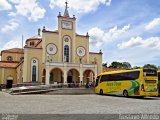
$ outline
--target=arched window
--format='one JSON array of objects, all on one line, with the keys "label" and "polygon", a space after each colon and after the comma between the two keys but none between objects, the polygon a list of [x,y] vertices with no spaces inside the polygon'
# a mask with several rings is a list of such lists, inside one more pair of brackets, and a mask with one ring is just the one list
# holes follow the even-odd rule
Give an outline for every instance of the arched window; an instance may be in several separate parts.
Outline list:
[{"label": "arched window", "polygon": [[31,72],[31,82],[38,82],[38,69],[39,71],[38,66],[38,59],[34,58],[32,58],[31,61],[31,68],[30,66]]},{"label": "arched window", "polygon": [[13,60],[12,56],[8,56],[7,59],[7,61],[13,61]]},{"label": "arched window", "polygon": [[69,46],[67,45],[64,46],[64,51],[65,61],[68,62],[69,62]]},{"label": "arched window", "polygon": [[36,66],[34,64],[32,67],[32,82],[36,82]]},{"label": "arched window", "polygon": [[66,34],[63,38],[63,60],[64,62],[68,62],[72,61],[70,56],[71,54],[71,38],[67,35]]}]

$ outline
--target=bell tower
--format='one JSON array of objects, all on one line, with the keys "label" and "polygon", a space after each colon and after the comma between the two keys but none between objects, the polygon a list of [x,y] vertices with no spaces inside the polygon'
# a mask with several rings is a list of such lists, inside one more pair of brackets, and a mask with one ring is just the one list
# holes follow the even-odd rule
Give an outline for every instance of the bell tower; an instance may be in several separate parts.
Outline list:
[{"label": "bell tower", "polygon": [[65,11],[63,16],[65,17],[69,17],[68,7],[69,9],[68,4],[69,3],[65,2],[66,6],[65,7]]},{"label": "bell tower", "polygon": [[75,34],[76,28],[76,24],[75,26],[76,19],[74,14],[73,17],[70,17],[68,9],[69,7],[68,6],[68,2],[65,2],[65,10],[63,15],[62,17],[61,12],[59,12],[58,17],[58,29],[60,33],[61,29],[63,31],[74,32]]},{"label": "bell tower", "polygon": [[[76,48],[75,49],[76,40],[75,42],[76,36],[76,19],[74,14],[73,17],[70,17],[68,9],[69,8],[68,6],[68,2],[65,2],[65,8],[64,13],[62,16],[60,11],[59,13],[58,18],[58,29],[59,37],[59,41],[61,41],[59,47],[62,51],[60,52],[64,54],[62,55],[61,59],[60,57],[61,61],[66,62],[64,61],[70,62],[74,62],[74,59],[73,59],[75,56],[74,52]],[[68,49],[69,51],[69,52],[66,57],[64,49],[65,45],[69,45]],[[67,39],[68,37],[68,44],[67,42],[66,38]],[[67,57],[67,61],[66,59]]]}]

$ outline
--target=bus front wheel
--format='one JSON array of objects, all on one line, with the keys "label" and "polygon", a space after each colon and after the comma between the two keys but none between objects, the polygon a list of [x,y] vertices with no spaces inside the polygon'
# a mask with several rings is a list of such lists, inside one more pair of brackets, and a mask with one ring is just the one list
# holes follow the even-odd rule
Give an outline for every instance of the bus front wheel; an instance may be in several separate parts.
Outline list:
[{"label": "bus front wheel", "polygon": [[124,96],[127,97],[128,97],[128,91],[126,90],[124,90],[123,93]]},{"label": "bus front wheel", "polygon": [[104,90],[100,89],[100,95],[103,95],[103,91]]}]

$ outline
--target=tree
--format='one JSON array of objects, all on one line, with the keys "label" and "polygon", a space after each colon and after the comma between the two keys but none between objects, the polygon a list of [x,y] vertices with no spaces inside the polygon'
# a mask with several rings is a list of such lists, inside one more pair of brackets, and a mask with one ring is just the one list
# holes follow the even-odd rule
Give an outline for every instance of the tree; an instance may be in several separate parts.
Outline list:
[{"label": "tree", "polygon": [[152,64],[147,64],[142,67],[144,68],[152,68],[156,70],[158,70],[157,66]]},{"label": "tree", "polygon": [[136,66],[134,66],[133,69],[140,69],[142,67]]},{"label": "tree", "polygon": [[113,61],[109,67],[110,68],[121,68],[122,66],[123,65],[119,62],[114,61],[114,63]]},{"label": "tree", "polygon": [[109,67],[110,68],[118,68],[131,69],[131,64],[128,62],[120,62],[114,61],[114,63],[113,61]]},{"label": "tree", "polygon": [[130,63],[128,62],[123,62],[122,64],[123,68],[127,69],[131,69],[132,68]]},{"label": "tree", "polygon": [[107,63],[103,63],[102,66],[107,68],[108,63],[106,62]]}]

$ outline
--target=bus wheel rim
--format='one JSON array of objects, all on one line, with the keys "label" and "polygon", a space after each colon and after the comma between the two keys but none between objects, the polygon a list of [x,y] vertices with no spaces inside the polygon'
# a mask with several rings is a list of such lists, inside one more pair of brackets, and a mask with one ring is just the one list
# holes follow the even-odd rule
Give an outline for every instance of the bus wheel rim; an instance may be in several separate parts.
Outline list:
[{"label": "bus wheel rim", "polygon": [[127,91],[124,91],[124,96],[128,96],[128,95]]},{"label": "bus wheel rim", "polygon": [[103,90],[100,90],[100,94],[102,95],[103,94]]}]

